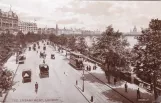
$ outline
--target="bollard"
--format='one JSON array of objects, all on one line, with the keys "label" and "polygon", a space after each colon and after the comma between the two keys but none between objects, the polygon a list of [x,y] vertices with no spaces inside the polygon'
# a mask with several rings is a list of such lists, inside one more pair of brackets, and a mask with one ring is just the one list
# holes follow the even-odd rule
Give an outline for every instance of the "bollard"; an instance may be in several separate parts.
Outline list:
[{"label": "bollard", "polygon": [[91,96],[91,102],[93,102],[93,96]]},{"label": "bollard", "polygon": [[76,79],[76,81],[76,86],[78,83]]}]

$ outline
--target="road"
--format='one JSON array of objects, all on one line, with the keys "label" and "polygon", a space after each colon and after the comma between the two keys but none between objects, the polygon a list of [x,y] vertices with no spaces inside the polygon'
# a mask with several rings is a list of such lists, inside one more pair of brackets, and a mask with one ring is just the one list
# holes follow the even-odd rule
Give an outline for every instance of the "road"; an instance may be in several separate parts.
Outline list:
[{"label": "road", "polygon": [[[77,79],[78,83],[77,88],[78,86],[81,90],[82,88],[83,81],[82,80],[82,70],[77,70],[73,68],[73,67],[69,65],[69,59],[65,56],[65,52],[61,53],[55,50],[54,49],[51,45],[46,45],[46,51],[45,51],[47,55],[45,62],[49,65],[49,78],[44,78],[40,79],[39,74],[39,64],[43,64],[43,59],[39,57],[39,53],[43,51],[43,46],[44,44],[40,42],[40,49],[37,48],[38,52],[32,50],[30,51],[29,52],[28,47],[25,52],[26,59],[24,64],[20,64],[17,69],[16,76],[15,74],[14,81],[15,85],[12,87],[16,89],[15,90],[11,90],[6,97],[5,102],[8,103],[89,103],[90,97],[93,96],[94,98],[94,103],[130,103],[118,94],[102,83],[92,76],[87,72],[85,72],[85,92],[81,93],[75,86],[76,82]],[[32,81],[29,83],[22,83],[22,71],[28,69],[32,70]],[[39,86],[38,92],[36,94],[35,89],[35,83],[37,82]],[[51,54],[54,53],[55,55],[55,59],[51,59]],[[113,93],[109,95],[106,94],[110,91]],[[114,97],[116,98],[114,99],[110,99]],[[124,99],[119,99],[119,98],[123,98]]]},{"label": "road", "polygon": [[[46,53],[47,53],[46,62],[49,66],[49,78],[46,78],[40,79],[39,74],[39,66],[43,61],[40,57],[39,59],[39,55],[40,54],[35,51],[31,50],[32,51],[28,51],[28,49],[25,51],[26,59],[24,64],[20,64],[18,67],[14,80],[15,85],[12,87],[16,89],[11,91],[10,90],[5,101],[7,103],[88,103],[86,99],[83,96],[75,87],[75,81],[80,78],[79,72],[78,72],[71,67],[68,63],[65,57],[61,54],[57,53],[57,51],[54,51],[52,47],[48,45],[47,44],[47,48]],[[28,69],[32,70],[32,81],[29,83],[22,83],[22,71]],[[35,87],[34,87],[36,82],[37,82],[39,86],[37,94],[35,91]],[[51,59],[50,60],[51,53],[54,53],[56,58],[55,60]],[[43,51],[42,48],[43,44],[41,43],[40,42],[41,47],[39,51]]]}]

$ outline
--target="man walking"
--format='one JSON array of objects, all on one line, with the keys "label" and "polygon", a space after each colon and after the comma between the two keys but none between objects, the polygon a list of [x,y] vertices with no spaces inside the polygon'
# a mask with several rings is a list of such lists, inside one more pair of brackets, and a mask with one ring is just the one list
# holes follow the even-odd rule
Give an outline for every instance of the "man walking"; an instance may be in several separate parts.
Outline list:
[{"label": "man walking", "polygon": [[137,94],[137,99],[140,99],[140,91],[138,87]]},{"label": "man walking", "polygon": [[127,94],[127,87],[128,89],[127,83],[126,81],[125,86],[125,91]]},{"label": "man walking", "polygon": [[36,81],[35,87],[35,91],[37,94],[38,88],[38,83]]}]

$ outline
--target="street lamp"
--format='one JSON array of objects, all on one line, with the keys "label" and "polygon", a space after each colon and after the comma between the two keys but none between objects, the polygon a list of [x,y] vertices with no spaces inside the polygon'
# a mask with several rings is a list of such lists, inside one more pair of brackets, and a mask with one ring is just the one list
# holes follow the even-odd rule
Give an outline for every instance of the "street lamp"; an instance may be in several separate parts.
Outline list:
[{"label": "street lamp", "polygon": [[83,83],[82,88],[82,92],[84,92],[84,69],[83,64],[82,62],[81,67],[83,70],[83,76],[82,74],[83,78]]}]

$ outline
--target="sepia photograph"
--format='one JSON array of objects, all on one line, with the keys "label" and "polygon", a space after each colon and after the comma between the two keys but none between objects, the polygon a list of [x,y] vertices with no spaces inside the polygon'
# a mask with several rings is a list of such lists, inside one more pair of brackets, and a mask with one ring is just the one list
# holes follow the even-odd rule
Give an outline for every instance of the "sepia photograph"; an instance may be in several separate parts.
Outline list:
[{"label": "sepia photograph", "polygon": [[161,1],[139,0],[0,0],[0,103],[161,103]]}]

